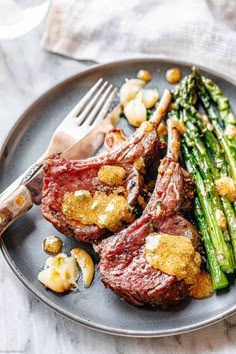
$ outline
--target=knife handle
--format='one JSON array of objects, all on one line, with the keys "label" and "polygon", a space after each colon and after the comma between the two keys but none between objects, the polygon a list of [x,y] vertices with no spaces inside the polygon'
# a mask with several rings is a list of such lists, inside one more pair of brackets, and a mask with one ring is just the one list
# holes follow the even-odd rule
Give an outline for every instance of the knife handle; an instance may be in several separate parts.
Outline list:
[{"label": "knife handle", "polygon": [[15,189],[12,193],[7,195],[6,198],[1,200],[0,209],[0,236],[6,230],[8,226],[25,213],[31,208],[33,204],[31,198],[30,192],[29,191],[24,185],[20,185],[17,189]]}]

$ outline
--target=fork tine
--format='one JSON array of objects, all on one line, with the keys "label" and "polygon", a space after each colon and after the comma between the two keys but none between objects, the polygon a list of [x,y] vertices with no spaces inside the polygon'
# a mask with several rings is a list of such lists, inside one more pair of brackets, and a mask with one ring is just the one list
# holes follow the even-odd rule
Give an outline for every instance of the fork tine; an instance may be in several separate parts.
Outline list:
[{"label": "fork tine", "polygon": [[76,117],[76,121],[78,125],[80,125],[87,122],[88,116],[89,118],[89,113],[93,107],[96,101],[108,84],[107,80],[106,82],[104,82],[102,86],[101,86],[97,92],[89,102],[80,114]]},{"label": "fork tine", "polygon": [[[52,135],[48,146],[42,155],[37,159],[35,163],[31,166],[8,187],[0,195],[0,199],[5,197],[20,185],[27,174],[31,173],[34,166],[40,164],[52,154],[59,154],[84,136],[100,122],[106,116],[113,99],[116,94],[117,90],[115,87],[111,92],[112,86],[111,84],[107,89],[108,82],[100,78],[90,89],[67,115],[57,127]],[[81,116],[86,106],[87,101],[90,106],[90,98],[93,103],[89,111],[88,122],[86,118],[84,123],[78,126],[76,119],[81,119],[77,116],[82,110]],[[99,89],[95,95],[95,99],[91,98],[97,89]],[[103,93],[99,100],[98,99],[102,92]],[[95,104],[96,99],[97,103]]]},{"label": "fork tine", "polygon": [[101,77],[90,89],[82,98],[74,108],[70,111],[69,115],[72,116],[76,117],[81,111],[92,95],[100,85],[103,81],[103,80]]},{"label": "fork tine", "polygon": [[[93,122],[92,121],[92,126],[94,126],[100,123],[103,118],[105,117],[112,102],[117,92],[117,88],[114,88],[110,94],[107,98],[103,105],[102,109],[100,110],[98,114],[97,115],[98,109],[94,110],[93,115],[95,118]],[[92,115],[92,112],[91,113]]]},{"label": "fork tine", "polygon": [[89,115],[87,117],[84,123],[87,126],[92,125],[92,124],[98,113],[103,107],[109,97],[108,95],[110,94],[113,87],[114,86],[110,85],[109,86],[105,91],[91,111]]}]

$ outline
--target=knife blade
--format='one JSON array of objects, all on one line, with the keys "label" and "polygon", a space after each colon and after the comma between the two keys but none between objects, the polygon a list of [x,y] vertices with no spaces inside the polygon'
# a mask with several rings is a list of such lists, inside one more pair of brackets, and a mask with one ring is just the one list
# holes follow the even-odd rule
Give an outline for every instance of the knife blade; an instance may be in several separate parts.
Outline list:
[{"label": "knife blade", "polygon": [[[7,196],[3,195],[3,197],[0,201],[0,235],[16,220],[25,213],[35,204],[40,204],[42,192],[44,175],[43,168],[43,163],[33,165],[31,169],[27,172],[19,186],[8,193]],[[83,138],[75,143],[61,154],[61,157],[72,160],[75,159],[85,159],[87,158],[97,151],[104,141],[105,134],[111,129],[112,129],[117,125],[119,120],[117,115],[110,114],[97,126],[92,130]]]}]

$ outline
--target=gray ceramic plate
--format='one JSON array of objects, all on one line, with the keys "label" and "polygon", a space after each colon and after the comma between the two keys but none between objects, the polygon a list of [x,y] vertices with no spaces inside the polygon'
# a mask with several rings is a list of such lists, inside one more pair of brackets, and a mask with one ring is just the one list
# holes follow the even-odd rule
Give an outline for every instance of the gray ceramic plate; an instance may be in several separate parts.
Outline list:
[{"label": "gray ceramic plate", "polygon": [[[48,256],[42,251],[42,243],[45,237],[59,234],[50,223],[46,222],[41,216],[39,207],[35,207],[10,227],[3,236],[2,245],[2,251],[9,265],[25,286],[39,299],[56,311],[70,319],[94,329],[114,334],[132,336],[161,336],[175,334],[197,329],[215,322],[235,312],[236,308],[236,287],[233,283],[229,290],[218,294],[208,299],[199,301],[190,299],[170,311],[162,311],[155,309],[134,307],[121,300],[109,290],[105,289],[99,279],[99,274],[97,270],[94,282],[89,289],[84,289],[81,281],[79,291],[63,295],[58,295],[45,289],[37,280],[37,276],[45,261]],[[178,66],[184,75],[190,72],[190,65],[169,60],[151,59],[140,59],[118,62],[94,67],[67,80],[50,90],[34,103],[21,117],[8,138],[2,150],[0,167],[1,175],[0,190],[4,189],[12,181],[43,152],[54,129],[76,102],[99,77],[106,79],[115,85],[120,86],[126,78],[135,77],[138,70],[144,68],[151,71],[153,78],[150,85],[158,88],[161,94],[165,87],[170,87],[165,80],[165,71],[171,67]],[[236,110],[235,86],[220,75],[203,71],[206,75],[214,79],[222,88]],[[67,252],[78,244],[61,235],[64,243],[63,251]],[[92,253],[88,246],[81,245]]]}]

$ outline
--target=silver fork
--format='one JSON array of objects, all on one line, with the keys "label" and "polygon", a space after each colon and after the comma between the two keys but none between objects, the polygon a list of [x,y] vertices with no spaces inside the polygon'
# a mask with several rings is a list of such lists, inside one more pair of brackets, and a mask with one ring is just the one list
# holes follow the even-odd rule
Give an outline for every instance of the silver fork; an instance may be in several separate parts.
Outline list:
[{"label": "silver fork", "polygon": [[[57,154],[62,152],[82,138],[93,129],[104,119],[115,96],[117,89],[107,82],[100,78],[90,89],[69,113],[59,125],[54,132],[51,138],[48,146],[42,156],[20,176],[6,189],[0,194],[0,202],[3,197],[4,198],[16,188],[17,188],[27,174],[34,170],[34,166],[39,165],[52,154]],[[118,114],[120,109],[118,106],[114,109],[117,110],[116,114]]]},{"label": "silver fork", "polygon": [[117,89],[107,82],[100,78],[70,112],[55,130],[52,136],[49,144],[46,150],[39,160],[42,161],[52,154],[60,153],[80,139],[81,139],[91,130],[97,125],[98,125],[105,116],[116,93]]}]

